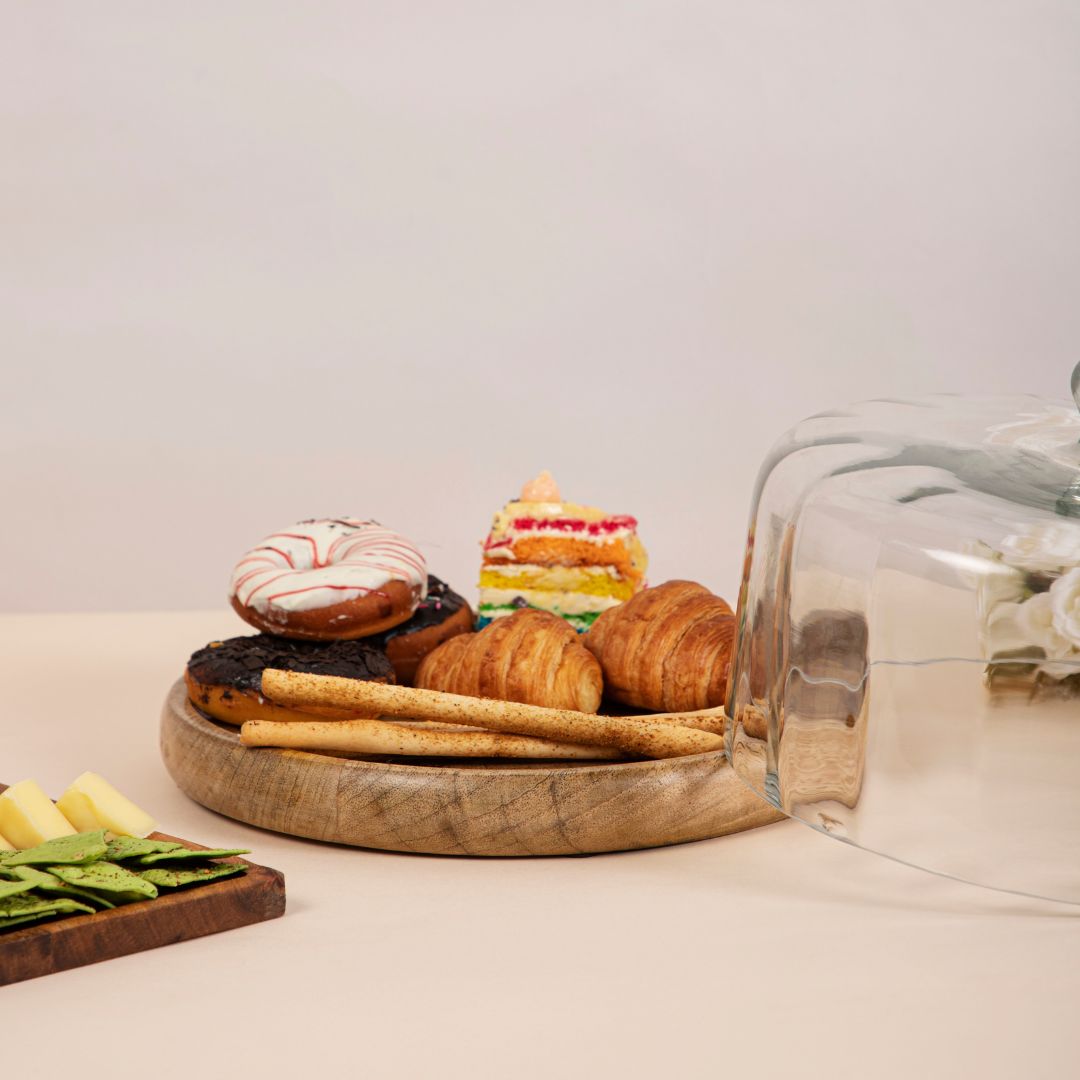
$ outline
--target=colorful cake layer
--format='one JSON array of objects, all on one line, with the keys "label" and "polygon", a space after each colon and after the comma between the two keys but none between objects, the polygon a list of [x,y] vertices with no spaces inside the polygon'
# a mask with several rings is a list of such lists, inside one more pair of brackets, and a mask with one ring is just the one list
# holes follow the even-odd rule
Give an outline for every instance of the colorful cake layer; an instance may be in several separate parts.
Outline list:
[{"label": "colorful cake layer", "polygon": [[578,630],[586,630],[601,612],[629,598],[643,587],[647,555],[636,533],[637,521],[629,515],[612,515],[593,507],[563,502],[549,474],[543,474],[524,488],[520,499],[513,500],[496,513],[484,549],[480,578],[479,625],[523,607],[539,608],[564,618]]},{"label": "colorful cake layer", "polygon": [[511,563],[502,565],[487,564],[482,567],[479,587],[500,590],[526,590],[551,589],[585,594],[622,601],[630,598],[636,590],[634,582],[620,575],[614,566],[547,566],[536,564]]}]

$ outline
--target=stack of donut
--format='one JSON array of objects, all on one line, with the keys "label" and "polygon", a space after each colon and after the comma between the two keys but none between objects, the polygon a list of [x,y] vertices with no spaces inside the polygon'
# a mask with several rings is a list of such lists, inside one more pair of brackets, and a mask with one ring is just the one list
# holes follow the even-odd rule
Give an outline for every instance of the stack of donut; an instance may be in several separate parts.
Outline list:
[{"label": "stack of donut", "polygon": [[412,541],[374,521],[349,518],[307,520],[265,538],[243,555],[233,571],[229,593],[234,610],[261,633],[211,643],[191,656],[185,675],[191,702],[215,718],[234,725],[256,718],[295,719],[295,711],[278,706],[261,696],[261,674],[266,667],[410,684],[421,659],[445,640],[473,629],[473,613],[464,599],[428,571],[423,556]]}]

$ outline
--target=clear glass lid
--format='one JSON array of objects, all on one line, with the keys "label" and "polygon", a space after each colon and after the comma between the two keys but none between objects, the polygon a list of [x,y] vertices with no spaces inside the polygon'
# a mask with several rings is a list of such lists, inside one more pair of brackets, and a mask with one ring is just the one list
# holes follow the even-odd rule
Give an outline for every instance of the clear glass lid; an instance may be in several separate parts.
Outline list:
[{"label": "clear glass lid", "polygon": [[[993,887],[1080,903],[1080,414],[1073,405],[1028,397],[939,397],[910,400],[880,400],[810,418],[780,439],[761,469],[754,501],[738,613],[739,631],[730,687],[728,747],[733,765],[746,781],[785,813],[837,838],[920,867]],[[1072,378],[1080,397],[1080,366]]]}]

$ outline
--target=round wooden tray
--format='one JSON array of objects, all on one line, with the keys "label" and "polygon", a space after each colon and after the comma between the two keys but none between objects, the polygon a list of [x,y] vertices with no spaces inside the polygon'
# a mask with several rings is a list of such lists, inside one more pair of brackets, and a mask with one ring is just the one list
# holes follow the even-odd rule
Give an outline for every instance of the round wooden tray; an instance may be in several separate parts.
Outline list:
[{"label": "round wooden tray", "polygon": [[752,792],[718,752],[655,761],[574,765],[406,764],[354,759],[294,750],[242,747],[235,729],[206,718],[190,705],[182,679],[172,687],[162,711],[161,750],[166,767],[179,787],[195,801],[226,816],[273,831],[356,846],[415,853],[491,856],[571,855],[655,847],[715,837],[780,820],[782,815]]}]

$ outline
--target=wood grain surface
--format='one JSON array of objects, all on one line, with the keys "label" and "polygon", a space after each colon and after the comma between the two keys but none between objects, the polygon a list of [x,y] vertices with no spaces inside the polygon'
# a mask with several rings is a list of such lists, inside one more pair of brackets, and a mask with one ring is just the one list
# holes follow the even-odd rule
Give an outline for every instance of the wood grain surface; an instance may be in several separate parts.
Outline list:
[{"label": "wood grain surface", "polygon": [[[284,877],[279,871],[237,859],[225,859],[221,862],[243,862],[248,868],[245,874],[193,888],[161,893],[156,899],[89,914],[70,916],[0,933],[0,986],[276,918],[284,913],[286,903]],[[198,849],[204,846],[157,832],[152,838],[176,842]]]},{"label": "wood grain surface", "polygon": [[242,747],[236,730],[206,718],[190,705],[182,680],[177,682],[166,699],[161,719],[161,750],[165,765],[180,788],[197,802],[229,817],[278,832],[356,846],[415,853],[497,856],[570,855],[656,847],[719,836],[782,820],[782,815],[754,794],[730,768],[722,751],[642,762],[522,765],[393,761],[349,758],[295,750]]}]

